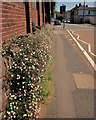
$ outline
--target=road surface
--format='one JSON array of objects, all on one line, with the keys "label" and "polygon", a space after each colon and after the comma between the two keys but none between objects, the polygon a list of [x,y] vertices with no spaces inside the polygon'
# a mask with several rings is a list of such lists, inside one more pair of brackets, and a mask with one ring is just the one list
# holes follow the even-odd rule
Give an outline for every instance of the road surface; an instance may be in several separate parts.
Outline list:
[{"label": "road surface", "polygon": [[84,25],[80,24],[82,25],[77,24],[73,25],[75,24],[66,24],[66,29],[69,30],[70,30],[71,34],[75,37],[80,44],[87,52],[91,58],[95,60],[96,63],[96,49],[95,45],[96,45],[95,39],[96,37],[95,33],[96,31],[96,27],[92,26],[93,25],[87,26],[89,25]]},{"label": "road surface", "polygon": [[[60,27],[62,26],[56,27],[55,28],[54,32],[55,60],[55,76],[54,83],[55,93],[52,100],[49,105],[45,115],[44,118],[94,118],[95,114],[94,113],[95,100],[94,91],[94,83],[95,79],[94,74],[94,69],[87,58],[86,57],[80,49],[77,44],[73,39],[77,38],[76,37],[77,36],[73,35],[72,30],[74,30],[76,34],[79,34],[81,39],[84,41],[89,42],[90,45],[92,45],[92,49],[94,48],[94,44],[92,40],[94,40],[94,36],[92,31],[93,29],[94,28],[90,29],[87,30],[87,26],[83,27],[69,24],[71,25],[66,25],[66,29],[64,30]],[[80,44],[86,51],[89,54],[85,45],[81,44],[83,45]],[[74,38],[72,38],[71,34],[72,34]],[[93,57],[92,60],[94,60]]]}]

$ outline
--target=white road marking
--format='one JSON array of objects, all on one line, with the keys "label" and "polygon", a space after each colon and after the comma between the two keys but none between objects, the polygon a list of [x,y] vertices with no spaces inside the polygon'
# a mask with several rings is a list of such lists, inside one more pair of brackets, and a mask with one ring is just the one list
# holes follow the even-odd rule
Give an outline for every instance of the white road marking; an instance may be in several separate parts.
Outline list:
[{"label": "white road marking", "polygon": [[78,40],[88,45],[88,52],[95,57],[96,57],[96,56],[91,50],[91,45],[88,43],[80,39],[80,36],[78,34],[74,33],[74,31],[70,30],[72,31],[72,35],[73,34],[77,36],[77,40]]},{"label": "white road marking", "polygon": [[88,60],[96,72],[96,65],[94,61],[92,59],[88,54],[86,51],[79,43],[72,34],[69,30],[67,30],[70,35],[76,43],[85,56]]}]

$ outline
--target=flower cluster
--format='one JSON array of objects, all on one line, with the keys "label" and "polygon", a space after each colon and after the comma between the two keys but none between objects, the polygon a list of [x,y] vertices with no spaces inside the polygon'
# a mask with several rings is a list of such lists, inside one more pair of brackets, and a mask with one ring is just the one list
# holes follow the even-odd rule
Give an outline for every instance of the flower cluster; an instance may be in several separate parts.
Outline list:
[{"label": "flower cluster", "polygon": [[3,57],[7,59],[8,61],[8,57],[12,57],[11,64],[8,64],[7,68],[8,70],[8,75],[9,77],[8,84],[10,88],[9,96],[8,97],[8,101],[5,114],[4,117],[5,120],[30,120],[37,117],[37,113],[39,112],[40,108],[40,102],[42,99],[42,95],[41,95],[43,88],[40,86],[42,81],[43,75],[43,73],[48,62],[52,57],[51,53],[52,51],[51,44],[52,36],[51,29],[48,24],[47,27],[43,28],[34,35],[35,36],[29,35],[19,37],[14,41],[12,41],[9,45],[5,46],[2,53]]}]

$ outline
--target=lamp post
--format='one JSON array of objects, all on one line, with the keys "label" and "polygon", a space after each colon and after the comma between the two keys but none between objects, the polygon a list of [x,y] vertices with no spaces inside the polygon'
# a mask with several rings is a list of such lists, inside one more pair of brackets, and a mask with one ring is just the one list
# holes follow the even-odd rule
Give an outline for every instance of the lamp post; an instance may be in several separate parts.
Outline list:
[{"label": "lamp post", "polygon": [[63,11],[63,20],[65,17],[65,15]]},{"label": "lamp post", "polygon": [[63,12],[63,30],[65,27],[65,12]]},{"label": "lamp post", "polygon": [[83,11],[83,23],[84,23],[85,11],[85,0],[84,0]]}]

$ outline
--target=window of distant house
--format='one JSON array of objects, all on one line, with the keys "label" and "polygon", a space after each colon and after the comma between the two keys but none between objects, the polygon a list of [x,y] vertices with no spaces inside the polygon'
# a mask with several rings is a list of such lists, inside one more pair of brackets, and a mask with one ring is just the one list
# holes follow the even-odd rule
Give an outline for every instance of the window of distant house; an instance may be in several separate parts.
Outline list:
[{"label": "window of distant house", "polygon": [[90,14],[90,10],[89,9],[88,14]]},{"label": "window of distant house", "polygon": [[35,9],[36,9],[36,2],[32,2],[32,8]]},{"label": "window of distant house", "polygon": [[77,11],[77,16],[78,14],[78,9]]}]

